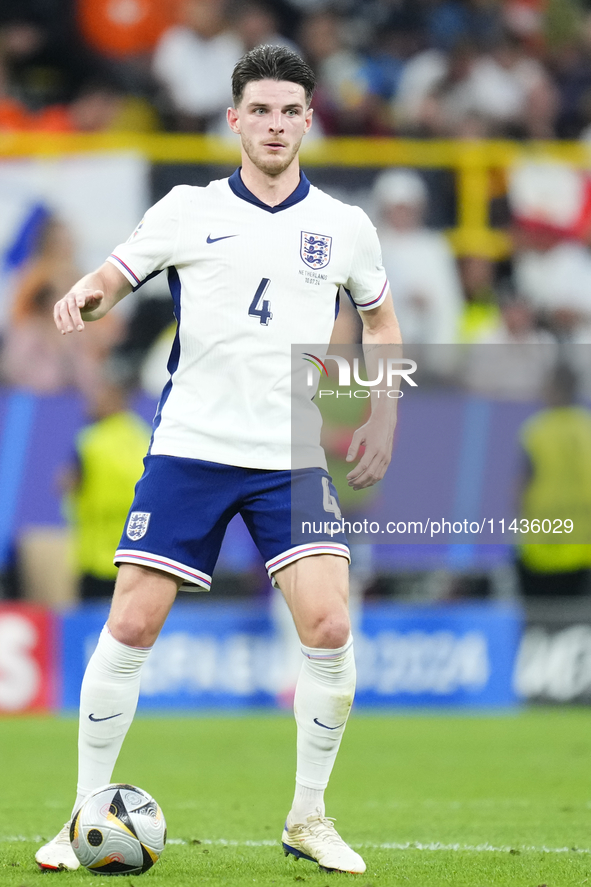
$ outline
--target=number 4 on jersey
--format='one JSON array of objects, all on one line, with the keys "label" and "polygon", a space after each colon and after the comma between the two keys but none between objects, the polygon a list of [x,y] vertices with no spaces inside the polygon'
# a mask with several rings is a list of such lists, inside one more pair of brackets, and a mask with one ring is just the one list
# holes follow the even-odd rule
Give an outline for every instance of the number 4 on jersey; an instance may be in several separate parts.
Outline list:
[{"label": "number 4 on jersey", "polygon": [[263,299],[270,284],[270,280],[263,277],[257,289],[249,308],[249,316],[259,318],[260,324],[267,325],[273,316],[270,310],[270,300]]}]

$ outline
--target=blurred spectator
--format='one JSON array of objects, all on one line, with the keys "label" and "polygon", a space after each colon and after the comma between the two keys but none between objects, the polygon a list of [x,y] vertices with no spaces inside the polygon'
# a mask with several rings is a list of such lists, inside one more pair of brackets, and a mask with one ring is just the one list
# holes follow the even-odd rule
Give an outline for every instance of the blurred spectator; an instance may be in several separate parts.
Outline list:
[{"label": "blurred spectator", "polygon": [[[546,389],[548,408],[530,418],[522,429],[521,440],[527,462],[527,468],[523,488],[521,516],[529,521],[536,520],[542,525],[544,521],[551,531],[529,533],[518,551],[518,570],[522,593],[526,596],[573,596],[589,593],[591,573],[591,411],[576,404],[577,378],[567,365],[558,365],[552,375]],[[571,534],[565,532],[565,521],[571,521]],[[564,530],[560,535],[551,533],[556,527]]]},{"label": "blurred spectator", "polygon": [[299,33],[299,40],[303,53],[316,73],[318,80],[313,106],[322,128],[327,135],[364,135],[386,134],[389,130],[389,113],[386,103],[378,94],[372,91],[369,74],[363,57],[346,40],[345,19],[334,12],[328,10],[310,14],[304,18]]},{"label": "blurred spectator", "polygon": [[575,139],[581,136],[588,140],[591,120],[591,14],[587,13],[586,17],[582,23],[577,35],[553,49],[549,55],[549,67],[558,91],[559,108],[556,125],[556,133],[559,138]]},{"label": "blurred spectator", "polygon": [[576,342],[591,341],[591,252],[586,244],[591,228],[591,182],[587,175],[563,163],[545,161],[521,163],[511,172],[509,187],[509,202],[514,221],[514,275],[517,288],[531,303],[538,315],[560,339]]},{"label": "blurred spectator", "polygon": [[539,238],[535,244],[530,241],[528,249],[523,247],[517,251],[514,264],[516,285],[537,311],[538,316],[560,340],[583,343],[591,342],[591,252],[583,244],[572,241],[563,241],[546,245]]},{"label": "blurred spectator", "polygon": [[399,90],[393,104],[394,117],[400,131],[406,134],[424,138],[435,137],[483,137],[489,134],[490,125],[483,108],[479,107],[472,93],[472,76],[479,57],[475,46],[470,43],[460,43],[448,54],[436,49],[428,49],[411,59],[402,74]]},{"label": "blurred spectator", "polygon": [[1,360],[4,381],[17,387],[45,393],[55,393],[70,387],[76,387],[83,391],[92,389],[97,372],[109,351],[121,334],[122,322],[116,314],[107,324],[89,324],[84,342],[77,336],[63,337],[58,334],[53,319],[53,306],[80,276],[74,262],[72,237],[67,227],[54,217],[48,217],[43,227],[36,250],[21,269],[16,286],[9,323],[4,334],[4,344]]},{"label": "blurred spectator", "polygon": [[[65,107],[32,121],[26,116],[50,105],[68,106],[84,83],[112,77],[118,90],[144,102],[139,109],[132,104],[125,120],[140,121],[140,130],[155,126],[145,108],[160,87],[159,106],[167,127],[188,131],[218,131],[220,114],[230,102],[227,85],[233,65],[243,51],[263,42],[299,43],[320,77],[315,106],[319,124],[328,135],[385,135],[393,132],[424,137],[577,137],[591,122],[591,15],[581,0],[337,0],[169,0],[5,0],[0,9],[0,129],[41,128],[65,131],[101,131],[110,125],[72,125]],[[107,109],[94,108],[92,117],[107,116]],[[113,123],[114,128],[127,129],[134,125]]]},{"label": "blurred spectator", "polygon": [[133,497],[134,487],[142,472],[142,461],[150,441],[150,429],[128,406],[128,392],[125,385],[109,378],[107,372],[98,374],[88,396],[88,410],[90,422],[77,435],[75,447],[75,462],[64,471],[61,479],[67,513],[73,530],[75,563],[79,579],[79,592],[81,600],[112,596],[117,569],[113,564],[113,557],[121,536]]},{"label": "blurred spectator", "polygon": [[117,118],[123,116],[124,98],[120,89],[113,83],[107,80],[98,79],[86,82],[78,91],[75,97],[69,102],[49,104],[37,111],[31,111],[21,102],[0,95],[0,131],[96,132],[100,132],[114,128]]},{"label": "blurred spectator", "polygon": [[149,102],[140,96],[125,95],[114,80],[107,78],[95,78],[83,84],[70,102],[49,104],[38,111],[30,111],[20,102],[0,96],[0,131],[67,132],[96,132],[113,131],[136,132],[151,131],[159,127],[159,120],[155,110]]},{"label": "blurred spectator", "polygon": [[23,129],[27,127],[27,110],[23,103],[12,94],[9,71],[2,48],[1,37],[0,38],[0,132],[8,130],[9,131]]},{"label": "blurred spectator", "polygon": [[74,259],[74,246],[71,233],[67,226],[54,216],[47,215],[37,235],[37,242],[30,256],[21,270],[17,289],[16,289],[11,310],[11,321],[17,325],[35,312],[33,306],[40,287],[49,284],[56,292],[65,294],[76,281],[79,276]]},{"label": "blurred spectator", "polygon": [[21,275],[27,263],[38,249],[41,238],[51,214],[44,201],[24,199],[18,192],[14,194],[3,193],[1,219],[4,224],[0,229],[2,240],[0,248],[0,342],[12,310],[15,290],[20,286]]},{"label": "blurred spectator", "polygon": [[470,348],[464,370],[465,383],[467,388],[486,396],[518,401],[536,400],[540,398],[544,383],[556,360],[557,344],[549,332],[537,327],[535,315],[528,302],[514,293],[505,292],[500,302],[500,315],[498,325],[487,332]]},{"label": "blurred spectator", "polygon": [[424,225],[424,217],[428,199],[427,189],[422,178],[412,170],[399,169],[383,172],[377,177],[373,189],[374,202],[384,264],[389,281],[404,341],[408,343],[437,344],[449,344],[457,341],[459,324],[462,308],[462,290],[454,258],[450,247],[443,233],[427,229]]},{"label": "blurred spectator", "polygon": [[[446,75],[448,68],[447,56],[443,51],[432,48],[426,48],[411,57],[402,71],[397,91],[393,100],[392,111],[398,130],[402,133],[411,135],[424,136],[432,134],[431,111],[432,102],[429,100],[433,92]],[[437,128],[441,125],[438,121]]]},{"label": "blurred spectator", "polygon": [[181,0],[182,23],[165,31],[157,45],[153,60],[153,72],[164,91],[163,115],[174,129],[203,132],[214,128],[232,101],[230,84],[233,67],[244,51],[239,36],[227,25],[223,0]]},{"label": "blurred spectator", "polygon": [[5,87],[7,83],[9,97],[23,103],[26,108],[34,111],[49,103],[66,101],[71,98],[80,83],[104,70],[100,59],[85,47],[76,29],[76,23],[70,3],[35,0],[4,0],[0,10],[0,63],[4,69]]},{"label": "blurred spectator", "polygon": [[[379,17],[371,40],[365,50],[364,71],[370,91],[387,102],[391,101],[398,91],[403,72],[408,61],[422,46],[421,18],[420,11],[416,6],[403,3],[398,8],[390,9],[387,16]],[[391,125],[393,121],[387,118],[387,122]]]},{"label": "blurred spectator", "polygon": [[[487,332],[480,341],[484,343],[499,345],[556,345],[556,340],[547,330],[539,328],[535,314],[530,303],[521,296],[511,293],[503,293],[500,302],[500,313],[497,326]],[[537,391],[542,390],[538,385]]]},{"label": "blurred spectator", "polygon": [[489,134],[535,138],[551,138],[554,133],[554,125],[558,104],[557,92],[543,66],[525,51],[520,41],[506,37],[497,41],[491,51],[479,57],[474,63],[466,86],[469,109],[482,115],[489,123]]},{"label": "blurred spectator", "polygon": [[501,27],[501,4],[479,0],[431,0],[425,5],[425,30],[428,41],[432,46],[448,51],[462,41],[470,42],[477,46],[488,45],[499,34]]},{"label": "blurred spectator", "polygon": [[[407,132],[425,136],[462,136],[511,135],[551,138],[557,109],[557,95],[548,75],[540,63],[525,52],[521,44],[508,38],[497,41],[490,51],[483,53],[471,42],[459,42],[447,53],[435,48],[429,48],[411,59],[402,73],[399,90],[394,100],[393,111],[400,127]],[[475,129],[476,120],[480,125]]]},{"label": "blurred spectator", "polygon": [[280,33],[278,18],[271,3],[263,0],[248,0],[244,3],[239,0],[230,11],[230,15],[243,45],[243,51],[248,51],[259,45],[280,45],[287,46],[298,53],[297,45]]},{"label": "blurred spectator", "polygon": [[121,91],[112,83],[106,80],[93,80],[84,84],[70,104],[54,104],[47,107],[31,118],[29,128],[41,131],[70,132],[101,132],[111,128],[117,115],[121,109],[123,98]]},{"label": "blurred spectator", "polygon": [[82,377],[88,384],[91,380],[90,368],[81,366],[86,363],[84,354],[79,350],[77,341],[63,340],[57,333],[53,319],[53,306],[62,294],[50,284],[45,283],[32,290],[27,317],[7,328],[1,355],[2,376],[5,384],[41,393],[56,393],[78,384]]},{"label": "blurred spectator", "polygon": [[459,341],[463,343],[479,342],[499,327],[501,320],[495,277],[495,264],[489,257],[482,255],[463,255],[459,262],[460,272],[464,294],[464,305],[460,322]]},{"label": "blurred spectator", "polygon": [[77,17],[81,33],[87,44],[101,54],[117,58],[141,55],[152,51],[163,32],[175,23],[178,12],[178,3],[171,0],[105,0],[77,0]]},{"label": "blurred spectator", "polygon": [[540,51],[544,42],[544,32],[546,0],[504,0],[501,11],[503,25],[507,32],[518,38],[533,51]]},{"label": "blurred spectator", "polygon": [[568,43],[577,37],[583,22],[584,9],[589,5],[584,1],[578,0],[544,0],[542,8],[543,14],[543,49],[551,51]]},{"label": "blurred spectator", "polygon": [[[591,122],[591,62],[589,14],[577,0],[365,0],[247,0],[167,0],[5,0],[0,11],[0,130],[24,128],[95,131],[111,127],[98,123],[80,126],[70,121],[69,109],[57,108],[32,123],[26,116],[50,105],[68,105],[83,84],[111,76],[124,94],[152,102],[156,82],[160,89],[159,105],[167,127],[188,131],[218,131],[220,114],[230,102],[227,84],[233,65],[243,51],[263,42],[291,44],[296,38],[320,77],[315,107],[319,124],[328,135],[387,135],[393,131],[423,137],[528,137],[577,136]],[[142,121],[146,116],[146,106],[131,109],[127,119]],[[92,117],[108,116],[106,107],[93,109]],[[140,130],[155,125],[140,121]]]}]

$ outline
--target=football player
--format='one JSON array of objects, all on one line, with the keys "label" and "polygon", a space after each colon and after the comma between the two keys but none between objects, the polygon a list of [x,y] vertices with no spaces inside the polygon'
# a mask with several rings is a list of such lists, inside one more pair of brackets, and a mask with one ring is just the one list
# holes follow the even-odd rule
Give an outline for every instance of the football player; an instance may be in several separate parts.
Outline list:
[{"label": "football player", "polygon": [[[89,792],[108,782],[137,705],[141,670],[180,588],[208,589],[226,526],[233,515],[240,512],[265,562],[269,575],[287,600],[302,644],[303,663],[296,691],[297,765],[295,794],[282,836],[284,852],[317,862],[323,869],[362,873],[366,863],[338,834],[325,814],[324,795],[354,698],[355,667],[348,609],[348,545],[344,533],[293,538],[291,516],[293,495],[303,502],[310,522],[330,522],[340,512],[320,444],[311,441],[292,476],[291,419],[291,343],[329,342],[340,288],[345,288],[362,316],[364,346],[399,344],[400,336],[374,226],[360,208],[344,204],[312,186],[300,169],[298,151],[312,123],[313,71],[296,53],[282,46],[258,46],[235,65],[232,82],[234,106],[227,111],[228,126],[241,140],[242,166],[229,177],[204,187],[178,186],[152,207],[127,242],[118,246],[101,268],[81,279],[55,306],[55,324],[63,335],[82,332],[86,322],[99,320],[124,296],[158,271],[167,273],[178,326],[168,365],[169,377],[158,406],[149,452],[115,559],[120,567],[109,618],[87,667],[81,690],[77,810]],[[396,400],[375,398],[370,419],[354,433],[347,459],[354,463],[363,445],[364,453],[348,474],[348,484],[360,490],[382,479],[391,458]],[[35,854],[43,869],[77,869],[66,827]]]}]

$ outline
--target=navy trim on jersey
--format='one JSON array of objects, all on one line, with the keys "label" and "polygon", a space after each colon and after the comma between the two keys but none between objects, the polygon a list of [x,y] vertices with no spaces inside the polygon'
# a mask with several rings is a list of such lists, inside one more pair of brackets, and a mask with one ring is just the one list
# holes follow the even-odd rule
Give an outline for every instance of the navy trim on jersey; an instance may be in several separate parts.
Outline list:
[{"label": "navy trim on jersey", "polygon": [[264,203],[249,190],[243,183],[240,173],[241,168],[239,168],[228,178],[228,184],[235,195],[249,203],[271,213],[275,213],[288,208],[300,202],[306,198],[309,192],[310,187],[310,183],[304,173],[300,171],[300,182],[294,191],[281,203],[275,206],[270,206]]},{"label": "navy trim on jersey", "polygon": [[170,394],[173,384],[173,375],[178,367],[180,359],[180,332],[181,310],[181,284],[177,269],[173,266],[168,268],[168,280],[170,292],[173,300],[173,306],[174,312],[177,322],[177,328],[167,366],[170,376],[162,392],[153,422],[152,435],[148,449],[148,454],[150,454],[155,432],[161,423],[162,410]]},{"label": "navy trim on jersey", "polygon": [[145,283],[154,278],[161,273],[162,273],[162,269],[157,269],[145,278],[133,288],[132,293],[138,291]]}]

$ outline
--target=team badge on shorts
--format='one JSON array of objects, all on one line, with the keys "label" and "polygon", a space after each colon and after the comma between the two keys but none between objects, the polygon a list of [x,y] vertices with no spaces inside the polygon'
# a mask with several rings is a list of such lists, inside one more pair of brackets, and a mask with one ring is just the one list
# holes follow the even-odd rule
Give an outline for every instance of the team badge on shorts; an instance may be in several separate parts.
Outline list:
[{"label": "team badge on shorts", "polygon": [[303,260],[311,269],[318,270],[327,266],[330,260],[331,254],[332,236],[316,234],[301,231],[301,248],[300,253]]},{"label": "team badge on shorts", "polygon": [[132,512],[130,515],[126,533],[129,539],[133,541],[137,541],[145,535],[147,531],[150,519],[151,513],[141,512]]}]

